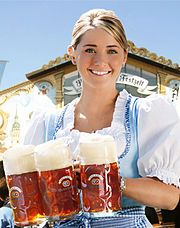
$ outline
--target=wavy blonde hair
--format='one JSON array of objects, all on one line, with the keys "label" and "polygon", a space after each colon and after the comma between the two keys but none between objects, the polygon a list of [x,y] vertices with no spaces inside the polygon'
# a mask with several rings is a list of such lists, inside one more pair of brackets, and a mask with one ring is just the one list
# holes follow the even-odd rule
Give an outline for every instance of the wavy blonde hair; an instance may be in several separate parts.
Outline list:
[{"label": "wavy blonde hair", "polygon": [[124,29],[122,24],[113,11],[106,10],[102,9],[95,9],[88,11],[82,15],[79,19],[75,24],[72,35],[72,40],[71,45],[75,50],[77,46],[80,42],[81,38],[85,32],[91,29],[96,28],[101,28],[108,32],[111,35],[118,41],[121,46],[125,51],[128,47],[127,41]]}]

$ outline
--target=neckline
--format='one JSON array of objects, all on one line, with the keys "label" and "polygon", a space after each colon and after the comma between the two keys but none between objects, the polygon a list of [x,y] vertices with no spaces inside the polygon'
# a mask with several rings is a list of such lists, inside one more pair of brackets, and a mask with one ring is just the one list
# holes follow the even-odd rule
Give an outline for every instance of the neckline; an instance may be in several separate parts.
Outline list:
[{"label": "neckline", "polygon": [[[114,124],[118,122],[122,119],[122,123],[125,117],[124,115],[126,106],[126,102],[128,98],[129,94],[125,89],[121,91],[117,97],[115,104],[114,112],[113,113],[113,117],[111,123],[112,124],[108,127],[104,127],[106,128],[99,129],[94,132],[90,132],[92,133],[96,133],[101,132],[108,129],[113,128],[111,127],[115,125]],[[74,128],[75,110],[75,106],[79,99],[80,98],[75,98],[70,104],[68,108],[67,109],[64,120],[64,125],[66,129],[67,127],[70,132],[76,131],[80,132],[79,130],[75,129]]]}]

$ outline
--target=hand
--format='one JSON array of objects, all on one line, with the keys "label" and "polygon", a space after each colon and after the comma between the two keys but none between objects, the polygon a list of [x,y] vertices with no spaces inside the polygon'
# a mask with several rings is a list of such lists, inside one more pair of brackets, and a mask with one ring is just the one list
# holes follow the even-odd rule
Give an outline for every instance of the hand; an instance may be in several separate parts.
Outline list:
[{"label": "hand", "polygon": [[77,183],[76,183],[79,189],[81,189],[81,184],[80,169],[80,162],[79,161],[75,161],[73,165],[74,165],[74,169],[76,177],[76,179]]}]

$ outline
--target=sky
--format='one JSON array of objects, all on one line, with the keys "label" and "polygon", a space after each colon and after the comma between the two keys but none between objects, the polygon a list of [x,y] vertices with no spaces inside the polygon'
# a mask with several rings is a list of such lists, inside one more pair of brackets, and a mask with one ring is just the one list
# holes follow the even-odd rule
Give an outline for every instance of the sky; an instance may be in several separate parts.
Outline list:
[{"label": "sky", "polygon": [[144,47],[151,52],[155,52],[159,56],[163,56],[167,59],[171,59],[175,63],[180,64],[180,0],[138,0],[140,1],[132,0],[23,0],[19,1],[13,0],[0,0],[0,60],[8,60],[0,86],[0,91],[26,81],[26,74],[40,69],[44,64],[48,64],[50,60],[54,60],[59,56],[63,57],[67,50],[68,45],[71,43],[71,36],[74,24],[79,18],[81,14],[91,9],[98,8],[113,10],[121,21],[125,29],[127,39],[133,42],[137,48]]}]

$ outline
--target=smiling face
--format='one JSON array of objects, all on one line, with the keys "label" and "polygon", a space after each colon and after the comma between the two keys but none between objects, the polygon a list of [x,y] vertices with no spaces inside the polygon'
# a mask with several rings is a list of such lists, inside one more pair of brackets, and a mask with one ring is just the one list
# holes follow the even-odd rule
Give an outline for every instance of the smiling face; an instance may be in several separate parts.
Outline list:
[{"label": "smiling face", "polygon": [[127,56],[120,44],[115,40],[115,38],[103,29],[99,28],[94,28],[85,32],[75,50],[72,49],[72,47],[69,47],[69,51],[70,55],[75,61],[77,65],[77,69],[82,77],[83,83],[83,87],[88,87],[101,89],[106,88],[110,86],[115,88],[116,79],[120,73],[123,64],[125,64]]}]

